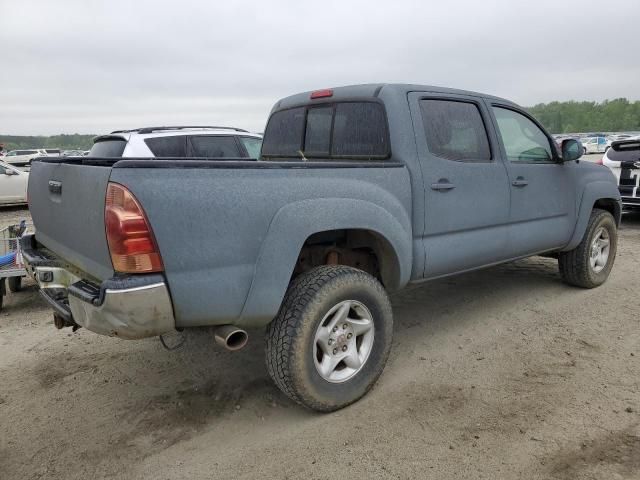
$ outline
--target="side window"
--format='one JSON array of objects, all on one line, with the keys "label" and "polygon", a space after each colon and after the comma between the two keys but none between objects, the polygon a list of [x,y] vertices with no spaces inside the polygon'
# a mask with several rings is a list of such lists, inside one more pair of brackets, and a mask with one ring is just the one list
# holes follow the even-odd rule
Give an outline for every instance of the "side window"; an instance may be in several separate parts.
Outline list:
[{"label": "side window", "polygon": [[252,137],[240,137],[241,142],[247,151],[249,158],[256,159],[260,157],[260,153],[262,144],[262,140],[260,138]]},{"label": "side window", "polygon": [[539,163],[546,163],[553,162],[553,156],[549,140],[542,130],[533,122],[525,116],[519,113],[509,109],[498,107],[493,107],[493,111],[497,121],[499,133],[505,149],[508,160],[512,162]]},{"label": "side window", "polygon": [[453,161],[472,162],[488,162],[492,159],[487,132],[478,107],[473,103],[461,101],[429,99],[420,100],[420,105],[428,148],[431,153],[439,157]]},{"label": "side window", "polygon": [[234,137],[230,136],[191,136],[190,139],[191,149],[190,156],[207,158],[237,158],[241,156],[236,142]]},{"label": "side window", "polygon": [[145,142],[155,157],[186,157],[186,136],[182,135],[177,136],[172,136],[149,138],[145,140]]},{"label": "side window", "polygon": [[12,151],[8,153],[7,156],[16,156],[17,154],[17,152],[16,151]]},{"label": "side window", "polygon": [[0,165],[0,175],[2,175],[6,174],[7,170],[6,168]]}]

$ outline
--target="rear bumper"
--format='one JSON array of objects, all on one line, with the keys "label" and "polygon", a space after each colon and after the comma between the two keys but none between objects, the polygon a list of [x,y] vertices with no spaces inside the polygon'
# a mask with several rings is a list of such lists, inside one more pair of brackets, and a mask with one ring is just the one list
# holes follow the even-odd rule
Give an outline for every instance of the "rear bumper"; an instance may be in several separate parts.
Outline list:
[{"label": "rear bumper", "polygon": [[119,277],[103,281],[99,284],[80,278],[71,268],[47,250],[37,248],[32,235],[21,240],[25,265],[28,272],[39,285],[41,294],[59,316],[69,323],[75,323],[95,333],[127,339],[136,339],[159,335],[175,329],[175,320],[169,291],[162,275],[156,274]]}]

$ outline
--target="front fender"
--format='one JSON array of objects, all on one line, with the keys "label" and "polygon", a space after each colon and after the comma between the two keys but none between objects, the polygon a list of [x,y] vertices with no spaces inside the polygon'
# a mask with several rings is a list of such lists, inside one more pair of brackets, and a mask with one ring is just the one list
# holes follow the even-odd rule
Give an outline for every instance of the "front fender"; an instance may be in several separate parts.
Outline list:
[{"label": "front fender", "polygon": [[384,238],[390,245],[395,255],[397,264],[397,274],[389,288],[394,289],[402,287],[408,282],[411,274],[412,256],[412,232],[410,219],[407,214],[395,216],[385,209],[369,201],[344,198],[325,198],[298,201],[283,206],[275,214],[269,226],[258,257],[251,286],[240,317],[234,324],[247,327],[265,325],[277,314],[286,291],[300,251],[307,238],[313,234],[325,231],[340,229],[360,229],[372,231]]},{"label": "front fender", "polygon": [[576,225],[570,241],[561,251],[568,251],[576,248],[581,241],[586,231],[590,216],[596,202],[600,200],[607,200],[614,201],[618,205],[614,216],[617,225],[619,225],[621,212],[620,203],[620,196],[616,183],[609,181],[595,181],[587,184],[584,189],[580,203]]}]

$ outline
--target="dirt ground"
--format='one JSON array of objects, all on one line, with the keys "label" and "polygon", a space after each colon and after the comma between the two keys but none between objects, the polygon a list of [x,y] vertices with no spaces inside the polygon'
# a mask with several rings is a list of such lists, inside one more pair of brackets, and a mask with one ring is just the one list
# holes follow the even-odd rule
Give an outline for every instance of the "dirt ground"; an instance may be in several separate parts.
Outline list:
[{"label": "dirt ground", "polygon": [[[68,479],[107,478],[130,479],[341,478],[640,479],[640,216],[624,217],[616,265],[608,282],[596,290],[580,290],[561,283],[554,259],[535,258],[409,288],[393,298],[396,327],[392,355],[378,384],[363,400],[337,413],[322,415],[306,411],[283,396],[269,380],[263,360],[262,332],[250,332],[250,346],[234,354],[218,349],[208,331],[190,334],[183,349],[167,353],[156,338],[136,343],[101,337],[86,331],[55,330],[48,310],[31,284],[22,292],[8,296],[0,316],[0,479]],[[23,216],[23,209],[0,209],[0,226]]]}]

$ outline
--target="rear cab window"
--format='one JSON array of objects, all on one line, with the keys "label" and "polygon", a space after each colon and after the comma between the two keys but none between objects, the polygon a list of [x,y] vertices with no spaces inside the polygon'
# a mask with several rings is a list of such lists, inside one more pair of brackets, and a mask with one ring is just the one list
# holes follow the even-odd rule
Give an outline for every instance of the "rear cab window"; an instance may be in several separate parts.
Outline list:
[{"label": "rear cab window", "polygon": [[292,108],[275,112],[270,117],[265,132],[262,149],[262,158],[266,160],[289,159],[293,158],[302,159],[387,159],[390,155],[390,145],[386,114],[382,104],[375,101],[342,101],[344,102],[325,103]]}]

